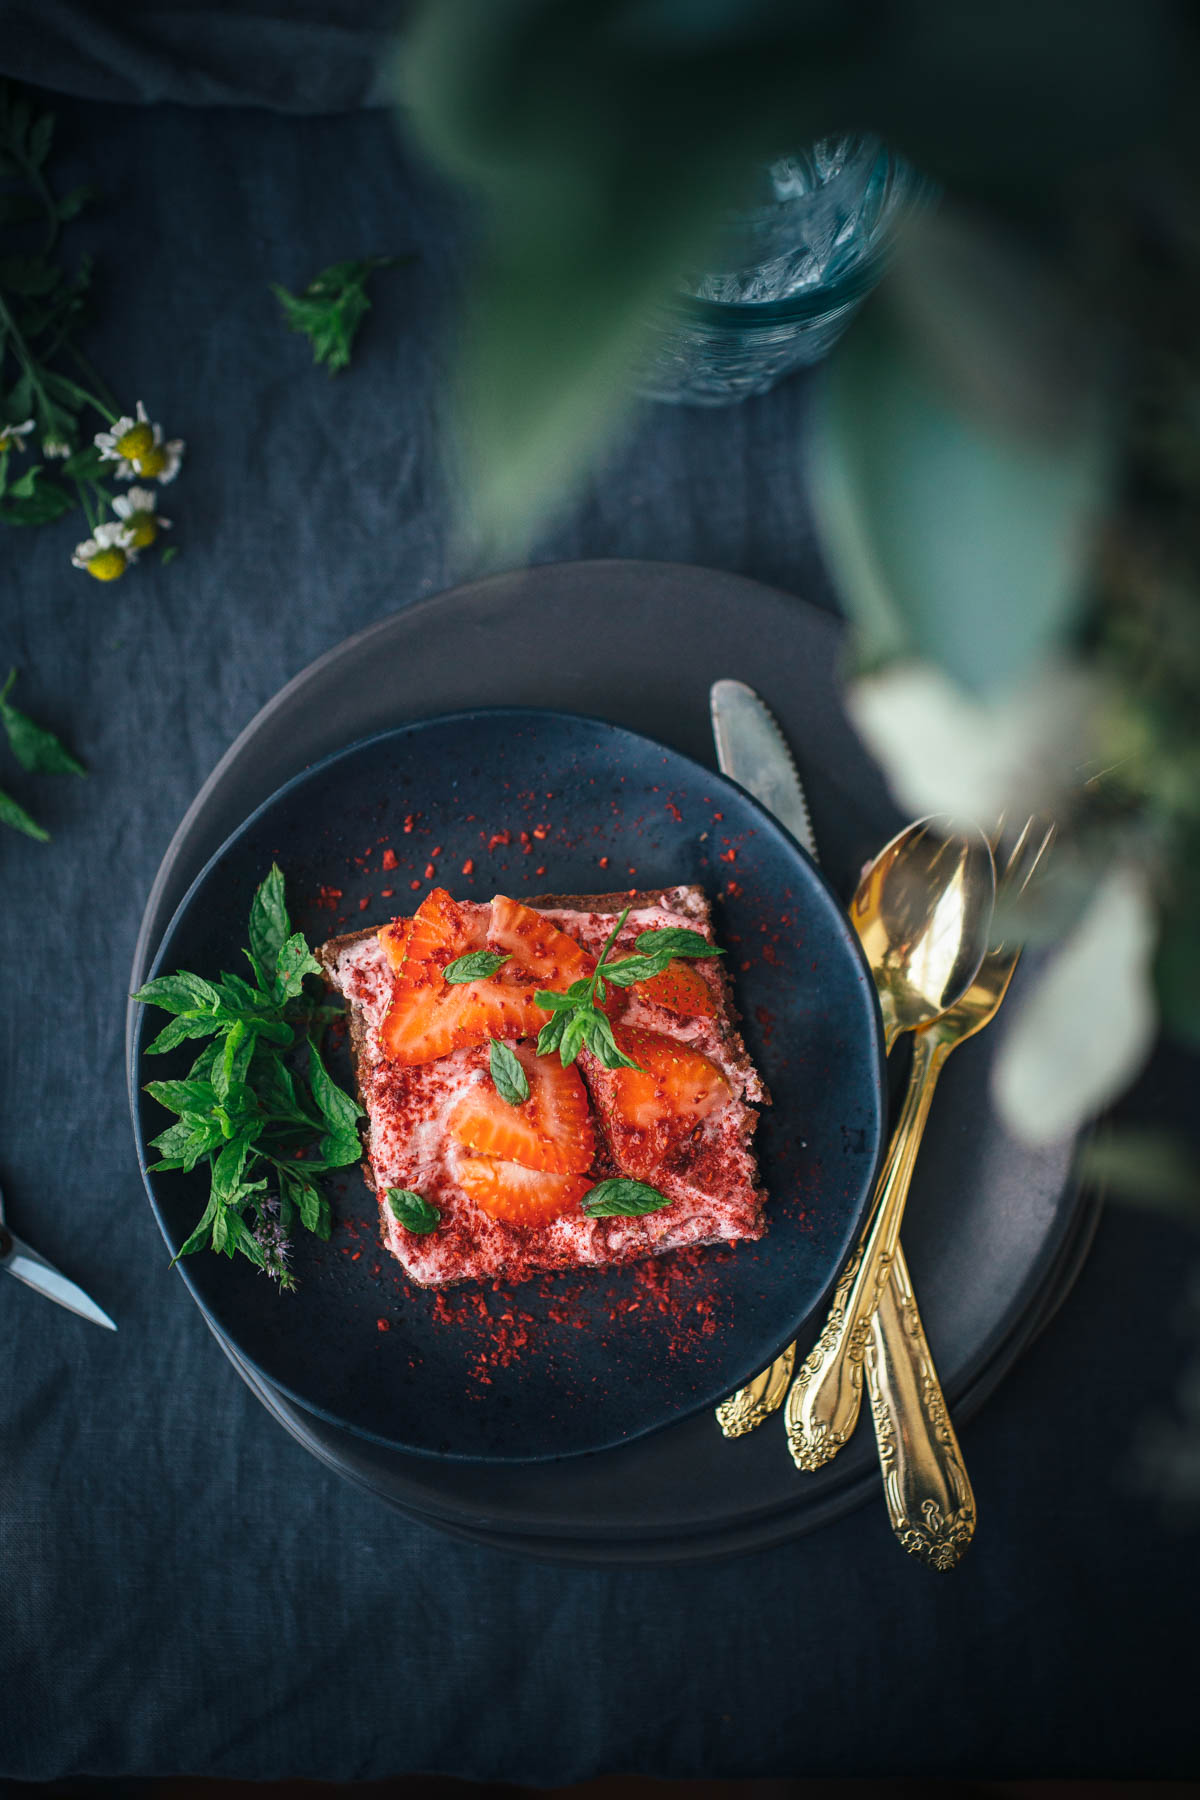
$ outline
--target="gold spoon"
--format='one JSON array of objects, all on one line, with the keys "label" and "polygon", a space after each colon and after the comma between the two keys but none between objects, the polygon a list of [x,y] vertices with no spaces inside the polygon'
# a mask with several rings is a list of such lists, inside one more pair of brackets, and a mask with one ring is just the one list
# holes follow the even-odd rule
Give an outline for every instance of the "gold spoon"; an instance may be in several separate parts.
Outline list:
[{"label": "gold spoon", "polygon": [[863,1360],[872,1319],[894,1264],[899,1260],[899,1229],[936,1078],[931,1046],[921,1029],[950,1008],[971,986],[987,948],[995,894],[995,868],[987,840],[975,828],[944,833],[947,821],[921,820],[893,839],[863,876],[850,910],[877,985],[888,1052],[902,1032],[915,1031],[913,1074],[866,1225],[855,1252],[840,1278],[821,1337],[798,1371],[787,1398],[785,1415],[792,1456],[802,1469],[818,1469],[844,1445],[857,1422],[863,1383]]}]

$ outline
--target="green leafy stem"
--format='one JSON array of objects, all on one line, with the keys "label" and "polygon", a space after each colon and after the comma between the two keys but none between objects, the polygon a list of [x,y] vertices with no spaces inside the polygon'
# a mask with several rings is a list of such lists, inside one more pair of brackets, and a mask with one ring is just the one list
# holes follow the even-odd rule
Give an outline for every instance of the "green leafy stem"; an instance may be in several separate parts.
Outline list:
[{"label": "green leafy stem", "polygon": [[296,1223],[324,1240],[331,1234],[330,1206],[314,1178],[360,1160],[362,1151],[357,1122],[363,1110],[330,1076],[318,1051],[321,1034],[338,1009],[320,1005],[305,993],[305,979],[322,973],[302,933],[291,931],[281,870],[274,864],[251,903],[246,954],[253,981],[226,972],[215,982],[185,971],[154,979],[132,998],[171,1014],[169,1022],[145,1051],[150,1055],[166,1053],[188,1040],[210,1038],[184,1079],[149,1082],[145,1091],[179,1119],[151,1142],[161,1155],[152,1172],[188,1171],[207,1163],[211,1185],[204,1213],[174,1259],[209,1246],[230,1256],[240,1253],[288,1288],[296,1285],[287,1264],[287,1235]]}]

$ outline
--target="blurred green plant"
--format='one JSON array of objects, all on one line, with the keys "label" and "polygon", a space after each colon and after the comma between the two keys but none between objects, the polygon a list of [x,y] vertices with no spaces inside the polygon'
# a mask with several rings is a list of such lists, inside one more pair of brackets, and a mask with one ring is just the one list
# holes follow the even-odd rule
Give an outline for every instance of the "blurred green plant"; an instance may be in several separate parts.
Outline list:
[{"label": "blurred green plant", "polygon": [[396,83],[423,145],[482,197],[488,229],[461,354],[462,412],[476,522],[495,552],[516,555],[627,404],[651,309],[669,296],[683,267],[701,265],[751,165],[833,133],[867,125],[944,187],[946,205],[907,230],[891,275],[837,350],[819,387],[809,442],[810,484],[825,552],[854,631],[850,708],[906,807],[1056,815],[1061,843],[1030,911],[1007,926],[1051,946],[1046,981],[1012,1023],[998,1075],[998,1098],[1027,1137],[1057,1136],[1112,1098],[1145,1057],[1157,1015],[1182,1041],[1200,1046],[1200,217],[1194,112],[1200,19],[1177,0],[1044,4],[830,9],[811,0],[600,0],[585,9],[536,0],[425,0],[401,48]]}]

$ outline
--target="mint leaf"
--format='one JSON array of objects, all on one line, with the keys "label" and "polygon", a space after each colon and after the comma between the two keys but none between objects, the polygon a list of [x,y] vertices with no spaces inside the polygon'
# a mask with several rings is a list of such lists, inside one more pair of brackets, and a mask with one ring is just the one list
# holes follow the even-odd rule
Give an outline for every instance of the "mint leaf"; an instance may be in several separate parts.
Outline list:
[{"label": "mint leaf", "polygon": [[366,281],[375,269],[391,266],[397,259],[389,257],[375,257],[331,265],[315,277],[300,295],[294,295],[277,284],[269,284],[280,304],[291,329],[307,336],[313,348],[313,363],[327,365],[331,375],[349,364],[355,336],[370,304],[365,291]]},{"label": "mint leaf", "polygon": [[[550,1054],[559,1047],[571,1013],[565,1010],[558,1010],[540,1031],[536,1044],[537,1055]],[[542,997],[538,996],[539,1004]]]},{"label": "mint leaf", "polygon": [[249,1014],[257,1013],[268,1004],[266,996],[251,984],[235,974],[223,972],[220,981],[216,986],[221,1000],[234,1013],[243,1012]]},{"label": "mint leaf", "polygon": [[155,1006],[170,1013],[194,1016],[219,1014],[222,999],[216,988],[199,977],[183,971],[170,976],[159,977],[139,989],[131,998],[138,1002]]},{"label": "mint leaf", "polygon": [[634,946],[638,952],[655,956],[702,958],[725,955],[723,950],[712,944],[698,932],[689,929],[672,927],[648,930],[639,934]]},{"label": "mint leaf", "polygon": [[362,1159],[363,1151],[361,1140],[356,1131],[352,1133],[334,1133],[325,1135],[320,1139],[319,1146],[320,1153],[327,1167],[335,1168],[348,1166]]},{"label": "mint leaf", "polygon": [[218,1097],[213,1082],[206,1080],[186,1080],[154,1081],[146,1084],[144,1091],[169,1110],[180,1114],[189,1113],[208,1113],[216,1107]]},{"label": "mint leaf", "polygon": [[145,1054],[160,1054],[175,1048],[183,1041],[213,1034],[222,1030],[222,1022],[210,1017],[179,1016],[170,1020],[156,1038],[145,1047]]},{"label": "mint leaf", "polygon": [[609,1019],[603,1012],[597,1011],[589,1022],[587,1037],[587,1046],[608,1069],[624,1067],[640,1070],[640,1065],[618,1048]]},{"label": "mint leaf", "polygon": [[[14,754],[23,768],[30,772],[87,774],[84,766],[66,749],[52,732],[38,725],[9,701],[8,696],[16,678],[17,670],[13,667],[0,691],[0,718]],[[15,486],[9,490],[10,494],[18,491]]]},{"label": "mint leaf", "polygon": [[32,817],[17,801],[0,789],[0,823],[6,824],[41,842],[50,842],[50,834],[32,818]]},{"label": "mint leaf", "polygon": [[362,1109],[356,1101],[335,1084],[327,1072],[315,1047],[309,1044],[309,1080],[314,1098],[321,1113],[335,1135],[351,1135],[357,1140],[357,1121],[362,1115]]},{"label": "mint leaf", "polygon": [[673,958],[669,952],[659,957],[644,955],[636,955],[618,962],[605,965],[603,979],[615,986],[623,988],[631,986],[636,982],[649,979],[663,972]]},{"label": "mint leaf", "polygon": [[172,1260],[171,1267],[183,1256],[192,1254],[208,1244],[210,1237],[210,1227],[218,1211],[218,1200],[211,1193],[208,1202],[199,1222]]},{"label": "mint leaf", "polygon": [[321,1217],[321,1195],[317,1187],[303,1170],[293,1165],[279,1165],[280,1180],[290,1204],[294,1204],[299,1212],[302,1225],[311,1232],[318,1233]]},{"label": "mint leaf", "polygon": [[570,1016],[562,1035],[559,1045],[560,1060],[564,1068],[569,1067],[577,1058],[580,1051],[584,1046],[594,1015],[590,1009],[580,1008]]},{"label": "mint leaf", "polygon": [[302,992],[304,975],[321,973],[320,965],[310,951],[302,933],[296,933],[287,939],[278,952],[276,963],[276,990],[284,999],[297,997]]},{"label": "mint leaf", "polygon": [[274,972],[280,952],[290,936],[290,923],[284,896],[284,877],[277,864],[273,864],[269,873],[256,891],[251,907],[249,923],[250,948],[262,970]]},{"label": "mint leaf", "polygon": [[[217,1197],[219,1205],[223,1207],[233,1200],[242,1178],[249,1151],[249,1144],[245,1136],[240,1136],[225,1144],[214,1161],[212,1177],[212,1191]],[[214,1230],[214,1245],[216,1235]]]},{"label": "mint leaf", "polygon": [[594,1186],[584,1197],[581,1203],[583,1212],[591,1217],[632,1217],[645,1215],[660,1210],[671,1203],[670,1198],[648,1184],[625,1177],[605,1179]]},{"label": "mint leaf", "polygon": [[387,1203],[395,1219],[407,1230],[417,1235],[427,1235],[435,1230],[441,1219],[441,1211],[413,1190],[392,1188],[387,1190]]},{"label": "mint leaf", "polygon": [[518,1106],[530,1098],[530,1088],[525,1069],[511,1047],[502,1041],[492,1039],[490,1051],[490,1070],[493,1082],[501,1098],[510,1106]]},{"label": "mint leaf", "polygon": [[452,961],[443,971],[444,979],[451,984],[461,984],[477,979],[490,977],[506,962],[510,959],[507,953],[493,953],[482,951],[466,954]]}]

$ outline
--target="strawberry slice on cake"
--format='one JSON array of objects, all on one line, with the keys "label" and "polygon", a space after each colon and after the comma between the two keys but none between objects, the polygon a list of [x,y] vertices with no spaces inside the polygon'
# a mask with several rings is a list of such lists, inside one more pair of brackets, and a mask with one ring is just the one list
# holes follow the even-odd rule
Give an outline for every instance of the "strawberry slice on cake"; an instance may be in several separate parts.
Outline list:
[{"label": "strawberry slice on cake", "polygon": [[[317,952],[329,980],[348,999],[352,1051],[367,1121],[365,1173],[378,1198],[384,1244],[423,1286],[472,1279],[521,1280],[540,1270],[611,1264],[673,1248],[762,1236],[764,1198],[749,1145],[766,1092],[744,1046],[702,889],[679,887],[637,893],[459,901],[442,888],[429,892],[412,917],[330,941]],[[435,1225],[414,1229],[397,1196],[418,1194]]]}]

